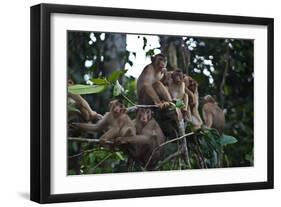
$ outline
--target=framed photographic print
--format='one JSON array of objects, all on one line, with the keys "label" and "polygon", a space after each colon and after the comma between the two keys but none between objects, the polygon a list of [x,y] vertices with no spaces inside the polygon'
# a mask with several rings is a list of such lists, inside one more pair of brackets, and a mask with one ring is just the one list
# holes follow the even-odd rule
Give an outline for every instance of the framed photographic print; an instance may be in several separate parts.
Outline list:
[{"label": "framed photographic print", "polygon": [[109,199],[201,193],[273,188],[273,18],[231,16],[157,11],[46,4],[41,4],[31,7],[31,200],[42,203]]}]

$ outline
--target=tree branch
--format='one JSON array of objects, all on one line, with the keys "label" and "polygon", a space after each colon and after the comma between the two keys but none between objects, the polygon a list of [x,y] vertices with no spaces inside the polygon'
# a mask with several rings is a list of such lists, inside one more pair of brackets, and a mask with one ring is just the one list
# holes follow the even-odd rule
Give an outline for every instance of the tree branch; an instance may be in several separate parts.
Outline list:
[{"label": "tree branch", "polygon": [[[95,143],[99,144],[100,143],[100,139],[90,139],[86,138],[74,137],[70,137],[69,136],[68,141],[75,141],[82,142]],[[104,143],[109,144],[113,144],[115,143],[111,141],[107,141]]]},{"label": "tree branch", "polygon": [[106,160],[112,156],[114,154],[112,153],[108,155],[100,161],[97,165],[93,167],[93,171],[94,170]]},{"label": "tree branch", "polygon": [[156,168],[156,170],[158,170],[164,165],[168,162],[182,155],[183,153],[183,151],[181,150],[179,150],[174,153],[170,155],[161,162],[159,164]]},{"label": "tree branch", "polygon": [[159,106],[155,105],[135,105],[131,107],[128,107],[127,109],[128,113],[134,112],[139,108],[159,108]]},{"label": "tree branch", "polygon": [[222,80],[220,86],[220,104],[223,109],[224,106],[224,87],[226,80],[226,78],[228,74],[229,66],[229,62],[230,54],[229,47],[227,47],[227,49],[225,57],[226,57],[225,64],[224,72],[222,78]]},{"label": "tree branch", "polygon": [[108,152],[110,151],[104,148],[93,148],[95,149],[85,150],[77,154],[69,156],[67,157],[70,159],[81,156],[81,155],[92,152],[97,151],[104,151]]},{"label": "tree branch", "polygon": [[190,136],[194,134],[194,132],[192,132],[187,134],[186,134],[180,137],[175,138],[171,140],[165,142],[161,144],[152,151],[151,155],[148,160],[144,168],[145,169],[147,168],[152,158],[156,151],[160,149],[162,147],[168,144],[182,139],[186,137]]}]

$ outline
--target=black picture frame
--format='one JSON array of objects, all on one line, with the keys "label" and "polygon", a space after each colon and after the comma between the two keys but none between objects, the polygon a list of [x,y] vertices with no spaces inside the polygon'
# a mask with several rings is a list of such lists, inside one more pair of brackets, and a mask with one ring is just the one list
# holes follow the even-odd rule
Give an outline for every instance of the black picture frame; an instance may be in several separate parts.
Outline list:
[{"label": "black picture frame", "polygon": [[[31,153],[31,167],[30,184],[31,200],[41,203],[66,202],[75,201],[127,198],[153,196],[158,196],[203,193],[246,190],[263,189],[271,189],[274,185],[274,151],[273,142],[274,110],[273,106],[274,86],[273,55],[274,33],[274,19],[268,18],[220,15],[192,13],[187,13],[160,11],[111,8],[66,5],[44,4],[40,4],[31,7],[31,60]],[[268,95],[267,100],[267,110],[268,114],[267,121],[267,181],[263,182],[256,182],[229,184],[177,187],[145,189],[114,191],[77,193],[71,194],[51,194],[50,177],[51,162],[50,159],[50,128],[51,117],[50,102],[52,95],[50,89],[50,80],[51,76],[50,67],[50,31],[51,33],[50,16],[53,13],[60,13],[122,17],[145,18],[168,20],[177,20],[212,23],[225,23],[255,25],[260,25],[267,26],[267,72],[268,78],[267,91]]]}]

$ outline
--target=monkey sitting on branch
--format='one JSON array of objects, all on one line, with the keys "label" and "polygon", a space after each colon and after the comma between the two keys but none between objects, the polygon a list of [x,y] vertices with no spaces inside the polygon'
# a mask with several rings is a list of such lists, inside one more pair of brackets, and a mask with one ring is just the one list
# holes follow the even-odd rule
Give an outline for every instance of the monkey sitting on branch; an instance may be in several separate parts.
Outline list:
[{"label": "monkey sitting on branch", "polygon": [[186,92],[186,88],[184,80],[184,76],[183,72],[179,69],[177,69],[172,72],[171,71],[170,79],[167,83],[169,92],[170,92],[171,96],[173,101],[182,100],[184,105],[184,106],[181,110],[183,118],[186,120],[191,120],[191,114],[189,106],[189,100],[188,96]]},{"label": "monkey sitting on branch", "polygon": [[[204,104],[202,110],[203,118],[205,123],[208,128],[215,128],[219,133],[222,137],[223,134],[225,122],[225,118],[223,110],[220,108],[214,98],[210,95],[206,95],[204,98]],[[217,162],[217,166],[219,167],[223,167],[223,146],[221,146]]]},{"label": "monkey sitting on branch", "polygon": [[114,100],[109,103],[109,109],[110,109],[97,124],[83,123],[73,123],[73,125],[84,131],[102,131],[106,130],[106,131],[100,138],[100,144],[104,146],[110,143],[114,144],[116,140],[114,140],[118,137],[136,136],[136,130],[133,122],[127,114],[127,111],[123,104],[118,100]]},{"label": "monkey sitting on branch", "polygon": [[200,129],[203,123],[203,122],[200,115],[198,110],[199,104],[199,100],[198,85],[197,81],[196,81],[192,78],[189,76],[185,75],[184,80],[186,88],[186,93],[188,94],[189,100],[189,105],[191,113],[191,121],[193,125],[194,130]]},{"label": "monkey sitting on branch", "polygon": [[210,95],[206,95],[204,98],[204,104],[202,110],[203,118],[205,123],[208,128],[213,128],[217,129],[221,136],[223,134],[225,122],[225,118],[223,110],[220,108],[214,98]]},{"label": "monkey sitting on branch", "polygon": [[147,169],[153,169],[154,167],[161,158],[163,151],[162,149],[157,150],[153,155],[152,158],[150,158],[155,148],[156,148],[165,141],[165,137],[160,127],[157,122],[152,116],[152,111],[147,108],[139,108],[137,111],[137,116],[135,121],[136,131],[137,135],[133,136],[121,137],[116,140],[117,145],[121,146],[122,149],[126,149],[128,153],[134,160],[139,162],[143,166],[147,166]]},{"label": "monkey sitting on branch", "polygon": [[145,67],[139,77],[137,81],[137,92],[138,100],[139,104],[143,104],[152,105],[152,104],[157,105],[161,108],[164,108],[170,105],[170,103],[172,100],[170,95],[167,89],[160,80],[162,79],[163,75],[163,70],[165,70],[167,63],[167,61],[165,55],[161,54],[157,54],[157,55],[151,57],[151,63],[146,66]]}]

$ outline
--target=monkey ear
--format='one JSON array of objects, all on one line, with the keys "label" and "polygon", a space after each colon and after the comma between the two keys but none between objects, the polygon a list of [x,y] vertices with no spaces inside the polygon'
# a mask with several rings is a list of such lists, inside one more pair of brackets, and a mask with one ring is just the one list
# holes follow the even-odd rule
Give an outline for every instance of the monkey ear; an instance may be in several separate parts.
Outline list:
[{"label": "monkey ear", "polygon": [[110,101],[108,105],[109,108],[111,108],[113,103],[113,101]]}]

